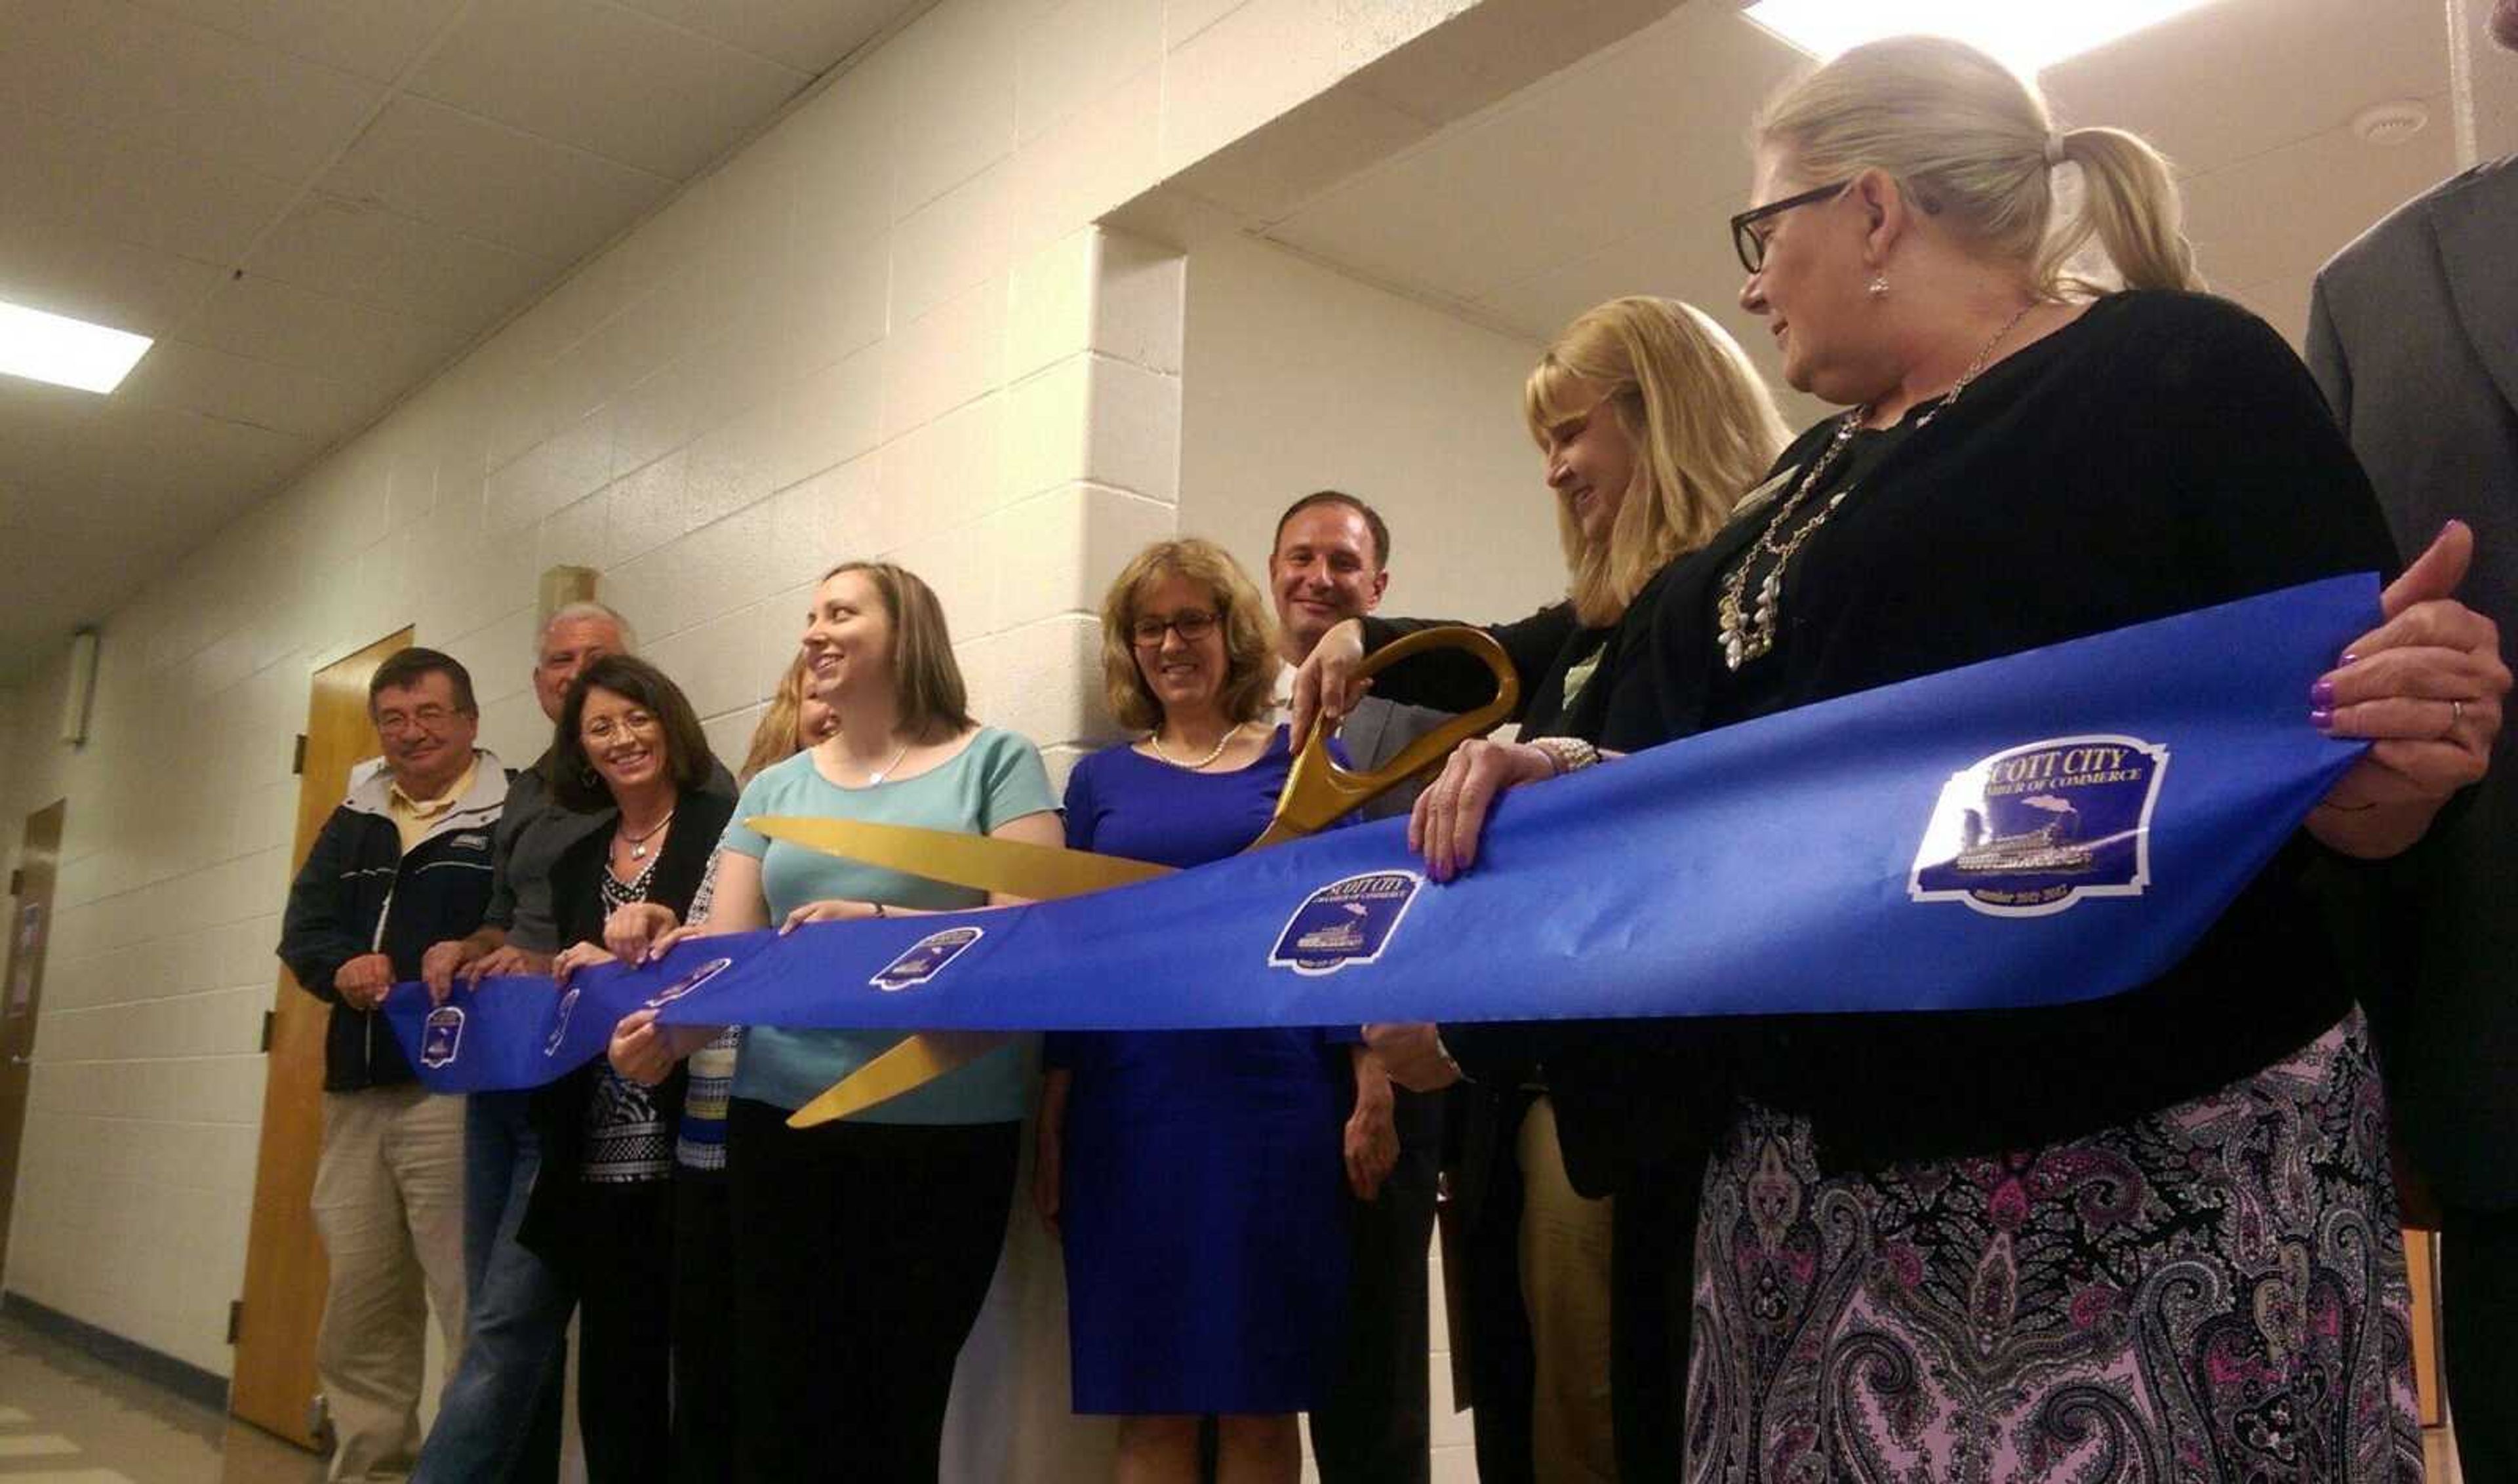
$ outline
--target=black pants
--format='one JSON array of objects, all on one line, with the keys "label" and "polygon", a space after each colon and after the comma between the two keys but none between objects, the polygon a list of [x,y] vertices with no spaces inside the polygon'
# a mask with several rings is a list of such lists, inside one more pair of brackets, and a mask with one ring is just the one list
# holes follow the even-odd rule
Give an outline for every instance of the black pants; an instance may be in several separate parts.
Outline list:
[{"label": "black pants", "polygon": [[[1435,1217],[1442,1137],[1437,1104],[1430,1126],[1418,1133],[1403,1121],[1401,1153],[1392,1173],[1372,1201],[1348,1200],[1353,1269],[1346,1338],[1328,1400],[1309,1416],[1312,1446],[1323,1484],[1422,1484],[1430,1477],[1429,1333],[1428,1247]],[[1422,1097],[1402,1090],[1403,1100]]]},{"label": "black pants", "polygon": [[986,1296],[1004,1241],[1018,1164],[1020,1124],[910,1125],[837,1122],[806,1130],[789,1129],[786,1111],[737,1098],[729,1107],[728,1145],[740,1348],[736,1476],[756,1484],[796,1484],[820,1479],[885,1484],[931,1484],[936,1478],[942,1426],[956,1360]]},{"label": "black pants", "polygon": [[673,1341],[670,1305],[660,1300],[669,1292],[673,1269],[673,1199],[669,1179],[621,1184],[586,1183],[580,1193],[574,1272],[580,1284],[579,1421],[590,1484],[665,1484],[670,1476],[672,1420],[671,1359]]},{"label": "black pants", "polygon": [[677,1484],[720,1484],[733,1466],[735,1440],[736,1294],[729,1186],[724,1170],[702,1171],[680,1166],[674,1174],[674,1267],[672,1291],[673,1424],[673,1477]]},{"label": "black pants", "polygon": [[2441,1305],[2445,1333],[2444,1373],[2462,1476],[2467,1484],[2518,1484],[2518,1209],[2479,1209],[2445,1207],[2441,1245]]}]

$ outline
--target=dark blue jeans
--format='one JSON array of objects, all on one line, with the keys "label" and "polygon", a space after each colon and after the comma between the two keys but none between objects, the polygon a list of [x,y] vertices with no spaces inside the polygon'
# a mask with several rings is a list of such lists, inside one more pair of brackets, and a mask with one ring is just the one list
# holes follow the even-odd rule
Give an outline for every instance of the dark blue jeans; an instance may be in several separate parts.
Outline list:
[{"label": "dark blue jeans", "polygon": [[464,1350],[421,1454],[412,1484],[549,1484],[557,1475],[567,1325],[575,1300],[557,1274],[514,1240],[540,1164],[540,1144],[529,1117],[530,1092],[473,1094],[468,1100],[465,1140],[465,1261],[469,1296]]}]

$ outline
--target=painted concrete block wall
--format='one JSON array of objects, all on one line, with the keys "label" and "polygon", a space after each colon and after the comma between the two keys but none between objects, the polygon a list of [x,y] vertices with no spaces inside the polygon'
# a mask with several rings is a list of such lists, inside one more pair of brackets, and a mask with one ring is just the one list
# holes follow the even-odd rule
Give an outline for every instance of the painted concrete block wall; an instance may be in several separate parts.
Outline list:
[{"label": "painted concrete block wall", "polygon": [[1392,577],[1383,612],[1485,620],[1515,619],[1564,595],[1564,574],[1550,495],[1521,414],[1522,386],[1541,348],[1328,270],[1258,240],[1232,238],[1200,245],[1190,255],[1180,527],[1220,540],[1256,573],[1267,557],[1279,512],[1301,494],[1330,486],[1374,503],[1392,530]]},{"label": "painted concrete block wall", "polygon": [[981,712],[1065,752],[1098,734],[1088,611],[1115,555],[1176,524],[1179,263],[1090,232],[1094,217],[1462,9],[1470,0],[946,0],[863,61],[371,429],[231,527],[107,622],[93,740],[73,754],[45,739],[58,664],[22,688],[11,794],[70,797],[65,868],[7,1282],[12,1289],[223,1375],[225,1307],[239,1287],[263,1068],[256,1047],[286,880],[295,790],[287,763],[314,670],[408,623],[475,671],[487,745],[520,764],[545,740],[526,680],[537,572],[555,561],[593,566],[657,656],[700,696],[716,747],[736,754],[793,644],[807,584],[843,555],[892,554],[943,590]]}]

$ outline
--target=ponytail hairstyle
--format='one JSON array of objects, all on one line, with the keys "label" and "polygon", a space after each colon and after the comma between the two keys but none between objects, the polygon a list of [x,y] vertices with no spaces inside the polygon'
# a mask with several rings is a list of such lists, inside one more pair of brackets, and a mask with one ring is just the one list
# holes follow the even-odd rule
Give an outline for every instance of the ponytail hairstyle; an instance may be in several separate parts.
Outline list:
[{"label": "ponytail hairstyle", "polygon": [[[1778,148],[1810,182],[1845,180],[1874,167],[1893,177],[1916,204],[1995,258],[2019,264],[2040,295],[2055,298],[2100,291],[2102,286],[2071,272],[2068,261],[2095,238],[2127,288],[2201,288],[2182,224],[2182,205],[2167,160],[2132,132],[2109,128],[2079,128],[2058,133],[2040,93],[1977,48],[1941,37],[1902,36],[1853,48],[1784,90],[1763,110],[1753,132],[1758,146]],[[2054,167],[2068,162],[2082,167],[2081,206],[2067,221],[2057,221]]]},{"label": "ponytail hairstyle", "polygon": [[1724,525],[1738,500],[1766,474],[1790,437],[1761,377],[1734,339],[1702,311],[1675,299],[1632,295],[1609,301],[1580,315],[1552,341],[1525,382],[1524,410],[1530,432],[1544,449],[1549,429],[1589,411],[1602,395],[1635,452],[1633,477],[1603,544],[1588,544],[1565,502],[1558,502],[1558,521],[1576,614],[1585,626],[1604,627],[1617,621],[1639,591],[1671,559],[1705,545]]}]

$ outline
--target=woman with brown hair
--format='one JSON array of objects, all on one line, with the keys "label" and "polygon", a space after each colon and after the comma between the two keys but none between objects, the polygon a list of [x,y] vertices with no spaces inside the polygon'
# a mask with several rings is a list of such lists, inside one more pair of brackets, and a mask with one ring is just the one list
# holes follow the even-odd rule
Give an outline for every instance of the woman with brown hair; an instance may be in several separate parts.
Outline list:
[{"label": "woman with brown hair", "polygon": [[[956,1360],[990,1287],[1010,1211],[1028,1090],[1023,1047],[1011,1044],[883,1105],[817,1128],[790,1129],[788,1115],[898,1042],[896,1033],[747,1028],[732,1087],[727,1135],[740,1346],[735,1476],[747,1479],[933,1479]],[[851,561],[833,570],[817,588],[803,639],[811,689],[839,719],[835,734],[752,778],[726,830],[707,924],[664,935],[650,953],[688,936],[980,907],[988,896],[767,839],[741,822],[759,815],[828,816],[973,833],[1041,845],[1060,843],[1056,805],[1037,750],[1020,736],[974,720],[941,608],[926,583],[894,564]],[[703,1027],[661,1027],[646,1011],[625,1018],[612,1042],[613,1063],[634,1076],[658,1079],[715,1033]]]},{"label": "woman with brown hair", "polygon": [[[655,1295],[669,1287],[675,1263],[672,1151],[684,1089],[678,1075],[652,1087],[627,1079],[599,1061],[536,1092],[530,1107],[544,1155],[516,1240],[548,1261],[577,1296],[581,1332],[578,1413],[590,1481],[667,1480],[673,1458],[670,1311]],[[695,712],[679,688],[652,665],[628,655],[606,655],[589,664],[569,687],[557,723],[551,774],[555,801],[576,811],[613,817],[559,855],[550,872],[554,914],[564,944],[552,970],[562,988],[578,969],[612,957],[599,943],[609,915],[641,902],[676,913],[687,911],[732,802],[703,787],[716,765]]]},{"label": "woman with brown hair", "polygon": [[[1344,1163],[1340,1077],[1379,1077],[1356,1043],[1334,1044],[1316,1030],[1068,1033],[1048,1038],[1037,1139],[1035,1204],[1064,1237],[1075,1411],[1120,1416],[1117,1478],[1127,1484],[1197,1480],[1199,1418],[1218,1417],[1218,1484],[1292,1483],[1302,1468],[1296,1417],[1326,1393],[1343,1334],[1348,1258],[1340,1182],[1370,1200],[1398,1155],[1387,1103],[1353,1165]],[[1114,581],[1102,608],[1105,688],[1121,725],[1147,735],[1080,760],[1065,791],[1068,846],[1188,868],[1238,852],[1267,829],[1291,762],[1283,730],[1266,725],[1280,661],[1267,602],[1221,547],[1194,539],[1160,542],[1143,550]],[[1194,959],[1185,959],[1179,992],[1198,993]]]},{"label": "woman with brown hair", "polygon": [[[2454,522],[2384,593],[2383,619],[2299,698],[2299,724],[2375,743],[2180,964],[2130,993],[2048,1010],[1630,1026],[1609,1051],[1641,1080],[1725,1078],[1720,1142],[1704,1184],[1687,1425],[1689,1478],[2174,1476],[2418,1480],[2403,1271],[2377,1067],[2308,879],[2408,850],[2450,797],[2483,773],[2510,681],[2491,624],[2453,599],[2473,538]],[[2397,561],[2367,484],[2296,357],[2266,324],[2196,289],[2166,163],[2129,133],[2055,126],[2033,89],[1978,51],[1912,36],[1853,49],[1783,93],[1759,122],[1753,205],[1732,222],[1748,310],[1770,320],[1791,384],[1846,408],[1785,452],[1768,496],[1666,578],[1651,632],[1648,678],[1614,705],[1600,741],[1629,750],[2023,650]],[[1494,794],[1599,760],[1474,743],[1426,793],[1414,831],[1438,879],[1469,867]],[[1432,1034],[1373,1032],[1404,1082],[1449,1076]],[[2062,266],[2094,235],[2127,288],[2098,293]],[[2085,211],[2058,222],[2056,171],[2081,175]]]}]

